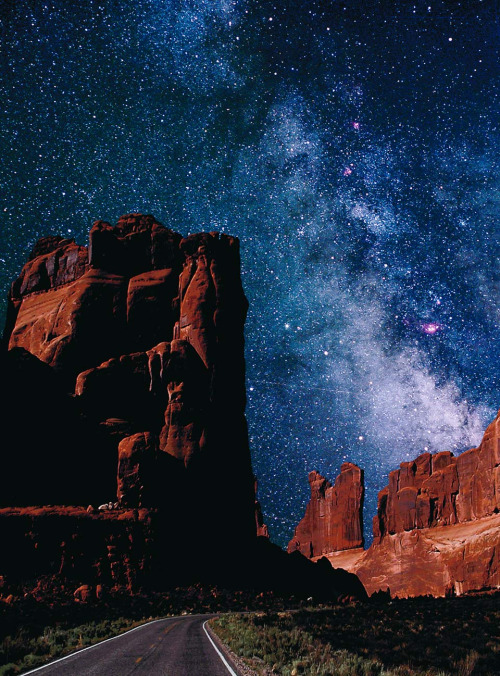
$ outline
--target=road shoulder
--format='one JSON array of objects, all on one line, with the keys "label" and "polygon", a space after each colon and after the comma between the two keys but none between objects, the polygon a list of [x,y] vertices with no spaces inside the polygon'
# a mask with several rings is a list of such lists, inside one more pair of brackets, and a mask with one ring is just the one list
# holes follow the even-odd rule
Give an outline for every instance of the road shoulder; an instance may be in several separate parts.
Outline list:
[{"label": "road shoulder", "polygon": [[211,626],[211,620],[217,618],[212,618],[203,625],[210,637],[238,676],[258,676],[256,672],[251,669],[244,663],[242,659],[235,654],[228,646],[223,643]]}]

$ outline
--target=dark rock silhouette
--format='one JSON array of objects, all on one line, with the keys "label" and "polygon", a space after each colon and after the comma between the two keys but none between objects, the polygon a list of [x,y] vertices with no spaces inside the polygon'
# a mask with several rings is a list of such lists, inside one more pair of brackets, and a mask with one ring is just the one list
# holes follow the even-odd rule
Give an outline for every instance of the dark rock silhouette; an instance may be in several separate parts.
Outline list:
[{"label": "dark rock silhouette", "polygon": [[[259,537],[269,538],[268,526],[264,523],[264,518],[261,507],[260,503],[256,497],[255,502],[255,516],[256,532]],[[255,477],[254,490],[256,496],[257,496],[258,484],[257,480]]]}]

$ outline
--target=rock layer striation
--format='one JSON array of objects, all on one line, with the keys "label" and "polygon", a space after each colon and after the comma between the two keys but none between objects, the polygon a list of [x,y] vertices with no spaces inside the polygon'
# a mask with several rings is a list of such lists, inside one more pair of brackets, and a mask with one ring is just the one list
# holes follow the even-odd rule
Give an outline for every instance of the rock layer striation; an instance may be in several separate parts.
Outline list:
[{"label": "rock layer striation", "polygon": [[441,596],[500,586],[500,413],[487,429],[479,447],[467,451],[456,457],[451,452],[425,453],[410,462],[405,462],[389,474],[389,484],[379,493],[377,514],[373,520],[373,544],[365,552],[353,538],[351,548],[340,546],[325,534],[330,531],[339,532],[339,520],[347,519],[346,528],[352,530],[352,515],[345,497],[333,503],[327,498],[333,487],[316,472],[310,473],[311,500],[289,546],[289,551],[297,549],[309,558],[315,559],[324,554],[333,565],[356,573],[369,593],[389,589],[392,595],[402,597],[424,595]]}]

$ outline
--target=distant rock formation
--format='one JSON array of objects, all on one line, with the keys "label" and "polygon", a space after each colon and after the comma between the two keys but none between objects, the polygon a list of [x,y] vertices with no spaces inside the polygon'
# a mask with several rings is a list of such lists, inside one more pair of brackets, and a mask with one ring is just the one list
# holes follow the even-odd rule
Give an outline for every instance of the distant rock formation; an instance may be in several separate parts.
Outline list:
[{"label": "distant rock formation", "polygon": [[309,482],[311,490],[311,497],[306,509],[305,515],[298,525],[288,547],[288,552],[299,551],[309,558],[318,557],[333,552],[363,547],[363,500],[364,494],[363,471],[353,463],[344,463],[341,467],[341,472],[333,486],[315,470],[309,474]]},{"label": "distant rock formation", "polygon": [[[389,485],[379,493],[377,514],[373,520],[374,541],[369,550],[340,548],[327,543],[327,538],[323,534],[332,515],[327,516],[326,499],[330,486],[317,472],[310,475],[312,498],[289,546],[289,550],[296,548],[314,561],[324,553],[334,567],[342,567],[357,574],[369,593],[389,589],[392,595],[402,597],[425,595],[441,596],[500,586],[500,413],[487,429],[479,447],[467,451],[456,457],[452,453],[422,454],[413,461],[401,463],[400,469],[389,472]],[[351,529],[350,514],[347,520]]]},{"label": "distant rock formation", "polygon": [[[475,590],[497,589],[500,585],[500,515],[496,514],[483,518],[453,525],[417,529],[384,536],[380,542],[375,542],[362,556],[351,562],[347,569],[358,574],[369,594],[379,590],[390,590],[391,596],[406,597],[425,595],[439,596],[458,595]],[[337,565],[334,559],[328,557],[333,566]]]},{"label": "distant rock formation", "polygon": [[369,590],[389,588],[393,595],[401,596],[461,594],[467,591],[485,588],[497,588],[500,584],[500,419],[497,414],[496,419],[489,425],[479,447],[467,451],[456,457],[450,452],[420,455],[415,461],[402,463],[400,469],[389,473],[389,485],[379,493],[377,514],[374,519],[374,543],[353,568],[359,575]]},{"label": "distant rock formation", "polygon": [[425,453],[411,462],[402,462],[399,470],[392,471],[389,475],[389,485],[379,493],[377,515],[374,519],[374,536],[379,542],[384,535],[425,528],[463,523],[498,513],[500,506],[500,449],[499,420],[498,416],[487,429],[479,447],[467,451],[456,457],[450,452],[442,452],[435,455]]}]

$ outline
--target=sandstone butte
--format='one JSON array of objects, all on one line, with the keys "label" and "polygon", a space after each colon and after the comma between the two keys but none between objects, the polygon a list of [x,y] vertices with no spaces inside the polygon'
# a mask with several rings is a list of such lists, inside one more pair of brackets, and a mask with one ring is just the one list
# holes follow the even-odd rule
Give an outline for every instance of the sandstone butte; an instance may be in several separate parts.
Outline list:
[{"label": "sandstone butte", "polygon": [[[239,241],[222,233],[201,233],[184,238],[161,225],[151,216],[131,214],[121,217],[116,226],[97,220],[90,231],[88,248],[57,236],[39,240],[10,291],[4,339],[12,382],[26,379],[30,385],[36,370],[36,401],[27,386],[21,406],[38,421],[25,453],[16,454],[8,460],[7,474],[15,480],[6,483],[0,499],[4,506],[118,504],[119,508],[159,507],[173,515],[168,529],[178,548],[192,553],[221,547],[230,532],[236,549],[255,535],[255,496],[244,412],[245,402],[243,331],[248,304],[241,285]],[[36,418],[40,407],[48,415]]]},{"label": "sandstone butte", "polygon": [[334,487],[314,471],[310,474],[311,496],[304,519],[299,523],[288,550],[297,549],[314,560],[326,555],[334,567],[341,567],[357,574],[370,594],[389,589],[392,596],[404,597],[423,595],[443,596],[476,590],[500,587],[500,413],[487,429],[479,447],[467,451],[456,457],[450,452],[420,455],[414,461],[401,463],[400,468],[389,473],[389,484],[379,493],[377,514],[373,520],[373,543],[367,551],[362,549],[357,527],[361,526],[362,477],[352,469],[356,465],[344,464]]},{"label": "sandstone butte", "polygon": [[311,497],[306,509],[305,515],[295,530],[294,536],[288,546],[288,552],[299,551],[310,559],[334,552],[363,547],[363,504],[364,490],[362,470],[354,464],[344,463],[341,467],[341,472],[333,486],[315,470],[309,474]]},{"label": "sandstone butte", "polygon": [[356,577],[305,561],[287,556],[268,541],[252,471],[245,414],[244,324],[248,305],[241,283],[238,239],[213,232],[182,236],[164,227],[151,216],[131,214],[121,217],[116,226],[97,220],[90,231],[88,248],[57,236],[39,240],[10,291],[1,363],[2,372],[3,428],[11,430],[16,447],[4,447],[0,518],[1,541],[11,543],[0,556],[0,574],[9,579],[69,575],[85,589],[115,586],[133,590],[148,581],[175,583],[192,576],[227,583],[231,576],[244,582],[244,567],[254,583],[274,588],[287,579],[291,588],[298,586],[298,578],[322,580],[323,588],[358,597],[366,594]]},{"label": "sandstone butte", "polygon": [[[92,458],[91,443],[86,443],[70,477],[74,499],[95,504],[118,500],[121,506],[150,506],[166,498],[159,477],[172,483],[187,481],[192,503],[205,504],[199,520],[218,525],[210,536],[216,539],[227,527],[247,539],[254,530],[254,486],[244,413],[245,404],[243,330],[248,304],[241,285],[238,240],[225,234],[203,233],[184,238],[164,227],[151,216],[132,214],[121,217],[116,226],[97,220],[90,232],[88,248],[58,237],[40,239],[10,292],[5,340],[11,353],[24,350],[51,368],[66,391],[72,394],[71,412],[84,423],[86,436],[98,439],[99,458]],[[41,500],[48,505],[58,503],[57,487],[39,477]],[[7,495],[1,497],[3,504],[32,504],[33,494]],[[64,465],[52,466],[48,456],[40,471],[64,473]],[[230,511],[224,508],[227,500],[233,505]],[[198,537],[205,538],[203,527]]]}]

